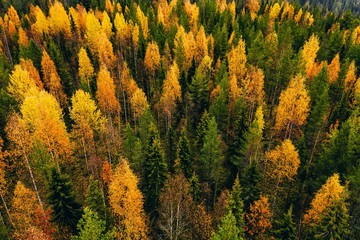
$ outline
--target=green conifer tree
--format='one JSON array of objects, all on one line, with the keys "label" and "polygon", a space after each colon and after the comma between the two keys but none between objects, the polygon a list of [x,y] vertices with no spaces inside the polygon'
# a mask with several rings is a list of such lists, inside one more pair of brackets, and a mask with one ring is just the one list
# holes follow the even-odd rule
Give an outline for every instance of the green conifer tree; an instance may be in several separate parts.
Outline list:
[{"label": "green conifer tree", "polygon": [[187,137],[186,128],[183,128],[180,133],[180,137],[177,148],[177,158],[180,164],[180,166],[186,178],[190,178],[193,171],[191,149],[190,143],[188,138]]},{"label": "green conifer tree", "polygon": [[275,226],[274,235],[277,239],[286,240],[295,240],[296,238],[296,227],[294,221],[293,222],[292,205],[289,209],[279,220],[275,221]]}]

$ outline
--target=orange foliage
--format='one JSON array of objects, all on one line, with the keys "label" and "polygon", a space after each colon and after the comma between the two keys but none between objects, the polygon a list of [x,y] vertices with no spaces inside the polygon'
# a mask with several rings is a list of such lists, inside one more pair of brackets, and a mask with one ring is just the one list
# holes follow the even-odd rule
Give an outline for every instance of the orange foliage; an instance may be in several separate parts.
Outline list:
[{"label": "orange foliage", "polygon": [[109,71],[104,67],[102,67],[99,72],[97,78],[97,88],[96,97],[98,101],[99,106],[102,111],[107,114],[115,114],[119,112],[120,112],[120,106],[115,95],[115,87],[114,82],[110,75]]},{"label": "orange foliage", "polygon": [[305,66],[305,71],[308,78],[312,78],[312,74],[311,74],[315,63],[315,59],[318,51],[320,48],[319,43],[319,39],[313,34],[305,44],[301,52],[301,57],[303,62]]},{"label": "orange foliage", "polygon": [[357,79],[356,74],[356,69],[355,62],[354,60],[350,63],[345,79],[345,91],[348,92],[352,90],[350,89],[353,89]]},{"label": "orange foliage", "polygon": [[156,42],[154,41],[153,41],[149,43],[146,49],[144,64],[146,68],[151,74],[154,78],[155,72],[159,67],[160,65],[160,55],[159,48]]},{"label": "orange foliage", "polygon": [[257,13],[260,9],[260,5],[259,0],[247,0],[246,2],[246,6],[250,13],[251,19],[254,20],[257,14]]},{"label": "orange foliage", "polygon": [[25,70],[29,73],[30,78],[32,78],[35,82],[38,88],[41,90],[43,89],[43,84],[40,78],[39,72],[38,71],[33,64],[32,60],[28,59],[22,59],[21,57],[20,62],[21,68]]},{"label": "orange foliage", "polygon": [[246,64],[247,60],[245,50],[245,42],[241,39],[240,39],[237,46],[234,49],[234,46],[228,54],[228,56],[229,76],[231,76],[235,75],[238,81],[242,80],[246,73]]},{"label": "orange foliage", "polygon": [[109,186],[109,201],[113,212],[116,217],[118,226],[124,230],[119,233],[121,239],[147,239],[148,228],[146,224],[146,218],[143,206],[143,196],[141,192],[138,188],[138,180],[132,171],[126,159],[121,159],[119,165],[115,168],[112,181]]},{"label": "orange foliage", "polygon": [[260,199],[256,201],[252,204],[250,206],[250,212],[244,215],[247,223],[245,227],[246,232],[251,236],[256,238],[257,239],[266,239],[266,235],[265,234],[272,228],[271,219],[271,215],[270,207],[268,202],[268,198],[264,197],[265,196],[260,196]]},{"label": "orange foliage", "polygon": [[336,55],[328,66],[329,76],[329,82],[330,84],[335,82],[338,78],[340,70],[340,59],[339,54],[336,54]]}]

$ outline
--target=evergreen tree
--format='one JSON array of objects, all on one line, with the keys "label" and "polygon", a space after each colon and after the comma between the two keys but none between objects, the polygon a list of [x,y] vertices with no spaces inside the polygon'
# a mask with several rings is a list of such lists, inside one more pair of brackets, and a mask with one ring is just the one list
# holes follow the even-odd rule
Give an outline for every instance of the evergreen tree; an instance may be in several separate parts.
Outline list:
[{"label": "evergreen tree", "polygon": [[175,136],[175,132],[171,126],[167,131],[167,137],[166,135],[167,141],[167,155],[166,153],[167,159],[168,170],[170,173],[174,173],[174,169],[176,154]]},{"label": "evergreen tree", "polygon": [[198,148],[200,148],[202,147],[204,142],[204,138],[206,131],[207,131],[210,118],[209,114],[206,110],[202,115],[202,116],[199,123],[198,123],[196,131],[196,144]]},{"label": "evergreen tree", "polygon": [[347,239],[350,233],[349,226],[349,217],[347,207],[344,198],[337,203],[330,207],[329,211],[323,214],[320,222],[315,227],[314,231],[316,239],[333,240],[338,239]]},{"label": "evergreen tree", "polygon": [[98,216],[96,212],[92,211],[89,207],[85,207],[84,212],[84,213],[77,226],[79,232],[79,236],[73,236],[72,239],[75,240],[115,240],[116,236],[115,231],[112,231],[106,232],[106,226],[105,221],[101,220]]},{"label": "evergreen tree", "polygon": [[167,177],[167,168],[164,157],[164,154],[159,137],[154,125],[150,125],[150,132],[147,147],[145,151],[145,159],[143,167],[143,190],[145,198],[145,210],[153,217],[157,217],[157,211],[159,204],[159,200],[160,192],[164,185]]},{"label": "evergreen tree", "polygon": [[250,206],[254,201],[259,199],[260,195],[260,188],[259,184],[261,179],[261,176],[257,163],[254,162],[246,168],[245,171],[244,175],[242,179],[242,183],[243,189],[242,194],[242,198],[244,201],[244,208],[248,210]]},{"label": "evergreen tree", "polygon": [[190,186],[190,192],[192,196],[195,203],[199,204],[201,200],[201,188],[199,180],[195,172],[193,172],[193,173],[189,180]]},{"label": "evergreen tree", "polygon": [[214,240],[241,240],[245,238],[239,237],[239,235],[240,231],[237,226],[236,219],[232,212],[233,211],[229,211],[222,219],[220,226],[217,232],[213,235],[211,239]]},{"label": "evergreen tree", "polygon": [[60,175],[54,167],[51,172],[51,176],[49,184],[49,192],[48,201],[51,207],[52,211],[52,218],[51,220],[61,226],[68,227],[74,232],[76,231],[76,225],[81,216],[80,205],[76,202],[75,197],[73,193],[72,188],[68,179],[66,175]]},{"label": "evergreen tree", "polygon": [[34,65],[40,73],[41,69],[42,52],[39,46],[35,43],[33,39],[31,39],[27,48],[23,48],[23,46],[20,50],[20,57],[24,58],[25,59],[31,59]]},{"label": "evergreen tree", "polygon": [[186,178],[190,178],[193,171],[192,167],[193,163],[192,164],[191,148],[189,140],[187,137],[186,128],[181,129],[181,133],[177,148],[177,158],[181,167],[182,170]]},{"label": "evergreen tree", "polygon": [[93,179],[91,176],[90,179],[87,191],[85,201],[86,199],[86,206],[92,211],[98,215],[100,219],[106,220],[108,219],[108,215],[104,197],[102,191],[100,190],[98,181]]},{"label": "evergreen tree", "polygon": [[293,222],[292,205],[289,209],[279,220],[275,221],[275,226],[274,235],[277,239],[290,240],[295,240],[296,238],[296,227],[294,221]]},{"label": "evergreen tree", "polygon": [[236,220],[236,226],[239,230],[238,235],[239,239],[244,238],[244,233],[245,235],[244,229],[244,225],[245,225],[243,217],[243,209],[244,205],[241,196],[242,193],[240,184],[238,176],[237,176],[233,185],[230,197],[229,208],[229,209],[233,214]]}]

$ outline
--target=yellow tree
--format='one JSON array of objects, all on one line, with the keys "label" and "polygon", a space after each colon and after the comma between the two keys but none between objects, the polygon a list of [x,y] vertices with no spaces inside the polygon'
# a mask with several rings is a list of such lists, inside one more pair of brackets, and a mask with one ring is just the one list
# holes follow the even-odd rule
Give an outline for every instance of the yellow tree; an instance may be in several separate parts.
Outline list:
[{"label": "yellow tree", "polygon": [[28,59],[25,59],[21,58],[20,61],[21,68],[25,70],[29,73],[30,78],[32,78],[35,82],[38,88],[42,90],[43,88],[43,84],[40,78],[39,72],[33,64],[32,60]]},{"label": "yellow tree", "polygon": [[102,111],[106,114],[114,115],[120,112],[120,106],[115,95],[115,85],[113,80],[109,72],[106,68],[107,67],[101,67],[97,77],[97,87],[96,98],[98,101],[99,106]]},{"label": "yellow tree", "polygon": [[251,19],[254,20],[257,14],[257,13],[260,9],[260,5],[259,0],[247,0],[246,2],[246,6],[250,13]]},{"label": "yellow tree", "polygon": [[27,229],[33,225],[34,225],[34,220],[36,216],[36,210],[39,206],[37,202],[35,192],[29,189],[20,181],[18,181],[15,187],[11,210],[10,210],[15,230],[15,237],[18,239],[22,239]]},{"label": "yellow tree", "polygon": [[94,69],[88,56],[86,50],[82,47],[79,52],[78,55],[78,59],[79,65],[78,74],[80,78],[80,81],[83,86],[86,84],[88,88],[86,89],[89,91],[91,90],[90,86],[90,82],[94,74]]},{"label": "yellow tree", "polygon": [[33,15],[35,19],[35,21],[31,27],[32,30],[34,35],[38,37],[40,39],[42,39],[43,33],[48,34],[49,32],[49,22],[46,17],[46,16],[43,12],[39,7],[40,6],[34,6],[36,7],[31,7],[31,15]]},{"label": "yellow tree", "polygon": [[280,7],[279,3],[276,3],[272,6],[271,7],[269,12],[270,20],[273,21],[278,17],[278,16],[281,10],[281,5]]},{"label": "yellow tree", "polygon": [[113,35],[112,31],[112,27],[113,27],[109,16],[108,15],[106,11],[104,11],[103,14],[101,22],[101,26],[107,37],[108,38],[109,38]]},{"label": "yellow tree", "polygon": [[290,82],[287,88],[281,92],[279,99],[279,104],[276,111],[276,117],[275,130],[278,134],[285,129],[285,138],[290,138],[293,127],[299,127],[304,124],[309,113],[309,108],[310,98],[308,92],[305,87],[305,79],[302,75],[298,74],[290,80]]},{"label": "yellow tree", "polygon": [[237,101],[241,95],[242,93],[242,89],[238,86],[237,79],[235,75],[231,75],[229,81],[229,108],[232,109]]},{"label": "yellow tree", "polygon": [[270,209],[269,203],[268,202],[268,198],[261,195],[259,200],[254,201],[254,203],[250,205],[250,212],[245,214],[245,219],[246,223],[245,230],[253,239],[267,239],[267,232],[272,228],[271,219],[272,215]]},{"label": "yellow tree", "polygon": [[272,150],[265,153],[265,161],[266,171],[269,178],[275,180],[276,184],[276,191],[279,184],[285,181],[291,181],[297,173],[300,164],[300,160],[298,152],[295,147],[289,139],[287,139]]},{"label": "yellow tree", "polygon": [[7,151],[3,151],[3,141],[1,137],[0,138],[0,197],[3,203],[3,205],[5,209],[9,219],[10,223],[12,223],[10,214],[9,209],[4,197],[6,193],[7,189],[7,183],[5,177],[7,165],[5,161],[6,156],[8,156],[8,152]]},{"label": "yellow tree", "polygon": [[229,75],[230,76],[231,76],[235,75],[238,81],[242,80],[246,73],[246,64],[247,60],[245,50],[245,42],[241,39],[240,39],[237,46],[234,48],[233,46],[232,48],[228,54],[227,59],[228,57]]},{"label": "yellow tree", "polygon": [[174,62],[173,64],[170,68],[167,73],[166,78],[164,81],[163,85],[162,94],[160,100],[160,104],[164,113],[165,113],[167,117],[167,121],[168,125],[171,125],[171,122],[172,116],[176,109],[176,103],[177,101],[181,101],[181,87],[179,83],[179,76],[180,74],[179,69],[175,61]]},{"label": "yellow tree", "polygon": [[335,173],[334,175],[328,178],[326,182],[322,186],[316,193],[314,198],[311,203],[311,207],[304,216],[304,223],[313,226],[319,222],[323,215],[327,213],[331,206],[341,200],[342,197],[346,190],[345,187],[340,184],[339,174]]},{"label": "yellow tree", "polygon": [[196,35],[195,42],[196,40],[196,47],[194,56],[196,63],[200,63],[204,57],[208,55],[208,42],[206,36],[205,30],[203,26],[202,25]]},{"label": "yellow tree", "polygon": [[116,219],[119,230],[118,235],[119,239],[148,239],[148,228],[146,224],[146,217],[143,206],[143,196],[141,192],[138,188],[138,179],[132,171],[126,159],[121,159],[113,174],[112,180],[109,186],[109,200],[111,208]]},{"label": "yellow tree", "polygon": [[176,34],[175,37],[174,41],[175,49],[174,48],[175,59],[178,65],[180,70],[186,71],[190,68],[196,47],[196,44],[194,36],[192,32],[188,33],[186,33],[184,28],[180,25]]},{"label": "yellow tree", "polygon": [[103,131],[105,119],[103,117],[101,113],[97,108],[95,102],[91,98],[90,94],[85,92],[82,90],[78,90],[73,96],[71,100],[72,106],[70,109],[70,116],[74,123],[72,131],[72,136],[80,143],[76,146],[81,146],[85,159],[87,167],[88,169],[88,157],[89,153],[91,154],[95,147],[94,136],[95,132],[99,133]]},{"label": "yellow tree", "polygon": [[148,22],[148,18],[146,16],[142,11],[140,7],[141,6],[137,6],[136,13],[137,20],[139,21],[140,26],[143,33],[144,38],[147,39],[149,32]]},{"label": "yellow tree", "polygon": [[149,104],[148,104],[146,96],[142,89],[137,87],[130,97],[130,103],[134,118],[134,121],[140,117],[141,117],[144,112],[149,108]]},{"label": "yellow tree", "polygon": [[49,18],[50,30],[52,34],[57,35],[62,32],[66,38],[70,38],[71,36],[71,26],[70,22],[69,17],[66,12],[62,3],[56,0],[50,7],[49,12]]},{"label": "yellow tree", "polygon": [[294,21],[297,23],[299,23],[302,17],[303,11],[301,7],[300,9],[296,15],[294,17]]},{"label": "yellow tree", "polygon": [[53,61],[45,50],[43,50],[43,52],[41,64],[43,76],[43,80],[45,84],[45,86],[49,91],[57,100],[62,106],[66,106],[66,96],[64,92],[62,87],[60,78],[57,72],[56,67]]},{"label": "yellow tree", "polygon": [[118,11],[115,16],[114,23],[114,24],[116,31],[116,37],[119,41],[120,43],[120,47],[124,48],[126,41],[126,34],[127,24],[124,17],[122,13],[118,13]]},{"label": "yellow tree", "polygon": [[155,74],[155,71],[159,68],[160,64],[160,55],[159,48],[156,42],[155,41],[151,41],[153,42],[149,43],[146,49],[146,51],[144,61],[145,68],[150,72],[152,78],[154,78]]},{"label": "yellow tree", "polygon": [[187,14],[189,18],[189,24],[192,32],[196,33],[197,31],[198,24],[199,18],[199,8],[196,3],[193,3],[193,4],[189,1],[185,1],[184,3],[184,7],[185,11]]},{"label": "yellow tree", "polygon": [[22,115],[22,119],[25,125],[26,129],[29,133],[33,142],[40,142],[47,150],[51,155],[55,162],[59,165],[58,159],[65,159],[71,155],[71,149],[69,136],[66,130],[66,127],[62,117],[62,111],[59,104],[53,96],[44,91],[40,91],[26,97],[21,106],[20,111]]},{"label": "yellow tree", "polygon": [[7,89],[10,94],[20,103],[24,100],[27,95],[32,92],[37,90],[37,87],[35,81],[30,77],[29,72],[25,70],[19,65],[15,65],[15,67],[10,76],[10,81]]},{"label": "yellow tree", "polygon": [[263,71],[259,68],[251,66],[250,66],[247,72],[245,79],[241,79],[241,85],[242,91],[244,95],[244,99],[248,105],[249,109],[249,120],[252,120],[253,116],[254,113],[258,106],[262,105],[264,98],[265,93],[264,90],[264,75]]},{"label": "yellow tree", "polygon": [[26,31],[24,31],[20,26],[18,32],[19,37],[18,42],[19,46],[26,47],[28,46],[29,41],[27,36]]},{"label": "yellow tree", "polygon": [[313,73],[313,68],[316,66],[315,61],[317,53],[320,48],[319,44],[319,40],[318,37],[313,34],[309,39],[310,40],[306,41],[301,51],[301,55],[302,63],[304,64],[305,68],[305,72],[307,77],[309,78],[313,77],[312,71]]},{"label": "yellow tree", "polygon": [[345,85],[345,90],[346,92],[350,92],[354,87],[357,79],[356,74],[356,70],[355,61],[353,60],[350,64],[346,75],[344,83]]},{"label": "yellow tree", "polygon": [[336,54],[336,55],[328,66],[329,76],[329,83],[331,84],[335,82],[338,78],[340,70],[340,59],[339,54]]}]

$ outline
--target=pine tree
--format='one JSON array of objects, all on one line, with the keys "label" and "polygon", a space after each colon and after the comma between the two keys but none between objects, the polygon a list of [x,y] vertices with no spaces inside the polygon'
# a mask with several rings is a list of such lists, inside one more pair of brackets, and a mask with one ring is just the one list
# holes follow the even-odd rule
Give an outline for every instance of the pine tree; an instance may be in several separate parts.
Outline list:
[{"label": "pine tree", "polygon": [[332,240],[339,239],[348,239],[350,231],[349,220],[349,216],[346,204],[343,198],[337,203],[331,206],[327,213],[323,214],[320,222],[316,225],[314,230],[315,238],[316,239]]},{"label": "pine tree", "polygon": [[179,140],[177,147],[177,158],[180,164],[182,170],[186,178],[190,178],[193,171],[193,162],[191,153],[191,149],[190,142],[187,136],[186,128],[182,128]]},{"label": "pine tree", "polygon": [[292,206],[291,206],[286,213],[283,214],[279,220],[275,221],[274,232],[273,230],[274,235],[277,239],[288,240],[295,240],[296,238],[296,226],[293,220]]},{"label": "pine tree", "polygon": [[99,187],[99,182],[91,177],[90,178],[89,183],[86,194],[85,199],[86,206],[93,212],[96,213],[99,218],[104,220],[108,220],[108,214],[107,209],[105,204],[105,200],[102,192],[100,188]]},{"label": "pine tree", "polygon": [[62,174],[59,174],[57,170],[54,167],[51,172],[51,176],[49,184],[49,192],[48,201],[51,207],[52,211],[52,221],[58,224],[59,226],[68,227],[74,232],[76,231],[76,227],[77,223],[81,216],[80,205],[76,201],[72,189],[70,182],[66,176]]},{"label": "pine tree", "polygon": [[116,240],[116,235],[114,230],[106,232],[106,226],[105,221],[101,220],[96,212],[95,212],[88,207],[85,207],[83,216],[82,217],[77,225],[78,230],[79,234],[78,236],[74,236],[73,235],[72,240]]},{"label": "pine tree", "polygon": [[244,201],[244,209],[249,210],[250,206],[254,201],[259,199],[260,195],[260,186],[261,174],[259,170],[258,163],[254,162],[251,164],[245,169],[243,178],[242,179],[242,185],[243,189],[242,194],[242,198]]},{"label": "pine tree", "polygon": [[245,238],[239,237],[239,235],[240,231],[237,225],[235,216],[233,215],[232,211],[229,211],[222,219],[221,225],[216,233],[212,235],[211,239],[214,240],[241,240]]},{"label": "pine tree", "polygon": [[157,211],[159,204],[159,200],[160,192],[164,185],[167,177],[167,168],[164,157],[164,154],[159,137],[154,125],[149,127],[152,129],[150,134],[145,152],[145,159],[143,167],[143,190],[145,198],[145,210],[153,217],[157,217]]},{"label": "pine tree", "polygon": [[236,226],[238,229],[238,238],[243,240],[244,236],[244,225],[245,225],[243,217],[243,209],[244,205],[243,201],[241,197],[242,193],[240,184],[239,179],[239,177],[237,176],[233,185],[230,197],[229,205],[228,207],[234,216],[236,220]]}]

